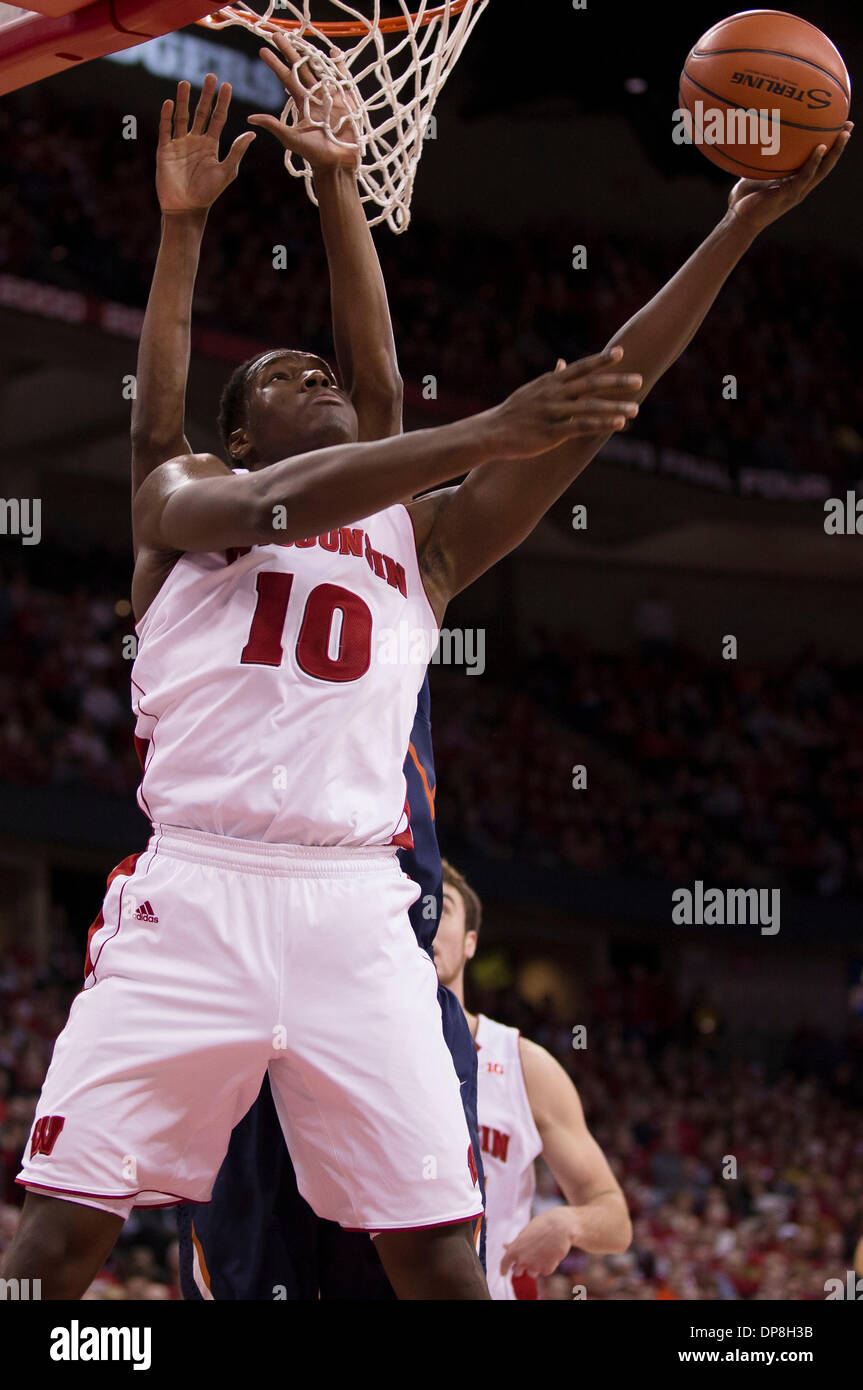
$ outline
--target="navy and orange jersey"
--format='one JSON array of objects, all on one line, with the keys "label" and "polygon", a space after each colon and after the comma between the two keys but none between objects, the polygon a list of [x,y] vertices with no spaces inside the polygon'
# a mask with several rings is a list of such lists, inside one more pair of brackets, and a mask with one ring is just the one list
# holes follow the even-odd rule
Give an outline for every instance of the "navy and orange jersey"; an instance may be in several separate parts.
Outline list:
[{"label": "navy and orange jersey", "polygon": [[416,713],[404,769],[407,788],[407,799],[413,842],[413,848],[398,850],[398,856],[403,872],[420,885],[421,894],[410,910],[411,924],[420,945],[430,952],[442,908],[442,868],[434,821],[435,777],[430,718],[430,695],[427,674],[419,693]]},{"label": "navy and orange jersey", "polygon": [[[293,1168],[281,1131],[266,1076],[257,1100],[232,1133],[229,1149],[218,1175],[209,1204],[178,1206],[181,1287],[184,1299],[249,1300],[387,1300],[395,1297],[371,1240],[364,1233],[350,1232],[317,1217],[298,1192]],[[419,942],[430,953],[442,906],[442,869],[434,822],[435,780],[429,712],[429,687],[427,674],[420,693],[404,770],[413,846],[398,851],[401,869],[420,885],[420,896],[410,910],[411,924]],[[478,1130],[476,1047],[461,1006],[454,993],[438,985],[443,1031],[457,1072],[481,1187],[484,1183]],[[486,1242],[482,1230],[481,1257]]]}]

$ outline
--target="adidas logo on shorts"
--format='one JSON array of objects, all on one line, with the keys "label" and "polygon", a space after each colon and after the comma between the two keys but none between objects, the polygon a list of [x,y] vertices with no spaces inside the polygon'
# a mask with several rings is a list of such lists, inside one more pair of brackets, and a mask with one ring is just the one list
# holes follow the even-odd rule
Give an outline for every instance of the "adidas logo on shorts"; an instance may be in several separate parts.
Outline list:
[{"label": "adidas logo on shorts", "polygon": [[152,923],[158,923],[159,919],[155,914],[149,901],[144,901],[136,910],[134,915],[137,920]]}]

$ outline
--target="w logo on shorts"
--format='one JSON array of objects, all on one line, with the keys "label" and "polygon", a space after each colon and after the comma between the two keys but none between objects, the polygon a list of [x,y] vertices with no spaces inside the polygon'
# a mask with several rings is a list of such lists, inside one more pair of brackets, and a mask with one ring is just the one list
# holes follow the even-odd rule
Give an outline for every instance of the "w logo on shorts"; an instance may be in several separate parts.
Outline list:
[{"label": "w logo on shorts", "polygon": [[38,1154],[50,1156],[65,1123],[65,1117],[59,1116],[45,1116],[36,1120],[33,1131],[30,1153],[31,1160]]},{"label": "w logo on shorts", "polygon": [[144,903],[140,904],[136,910],[134,915],[137,920],[153,923],[158,923],[159,920],[148,899]]}]

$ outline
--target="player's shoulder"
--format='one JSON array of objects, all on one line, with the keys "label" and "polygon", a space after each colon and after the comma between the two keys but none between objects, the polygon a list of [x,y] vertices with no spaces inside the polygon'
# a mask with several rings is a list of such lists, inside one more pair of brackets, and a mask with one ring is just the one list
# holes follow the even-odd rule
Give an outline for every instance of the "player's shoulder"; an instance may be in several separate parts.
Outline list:
[{"label": "player's shoulder", "polygon": [[557,1059],[546,1048],[519,1034],[518,1045],[525,1085],[532,1110],[537,1123],[559,1110],[562,1105],[570,1107],[574,1104],[580,1105],[577,1090],[571,1078]]},{"label": "player's shoulder", "polygon": [[545,1076],[557,1071],[563,1071],[562,1067],[548,1050],[520,1033],[518,1033],[518,1050],[525,1076],[529,1072],[538,1076]]},{"label": "player's shoulder", "polygon": [[231,471],[221,459],[210,453],[187,453],[165,460],[153,469],[137,488],[133,501],[133,513],[145,514],[157,499],[163,499],[178,487],[190,482],[210,477],[231,476]]}]

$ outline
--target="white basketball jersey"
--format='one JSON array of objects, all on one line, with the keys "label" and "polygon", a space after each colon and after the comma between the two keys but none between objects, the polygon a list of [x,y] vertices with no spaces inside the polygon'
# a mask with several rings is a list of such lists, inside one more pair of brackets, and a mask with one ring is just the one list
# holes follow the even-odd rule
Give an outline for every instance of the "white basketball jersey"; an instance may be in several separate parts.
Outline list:
[{"label": "white basketball jersey", "polygon": [[140,807],[156,823],[262,842],[330,846],[411,845],[403,768],[421,684],[437,638],[436,622],[421,580],[411,519],[405,507],[398,505],[321,536],[224,552],[182,555],[136,629],[140,641],[131,679],[137,746],[145,769],[138,795]]},{"label": "white basketball jersey", "polygon": [[479,1014],[476,1038],[478,1074],[477,1107],[481,1150],[486,1186],[486,1258],[488,1285],[493,1299],[516,1299],[511,1273],[503,1277],[499,1272],[505,1244],[512,1241],[529,1222],[535,1187],[534,1161],[542,1153],[542,1143],[534,1121],[526,1089],[519,1051],[519,1032]]}]

